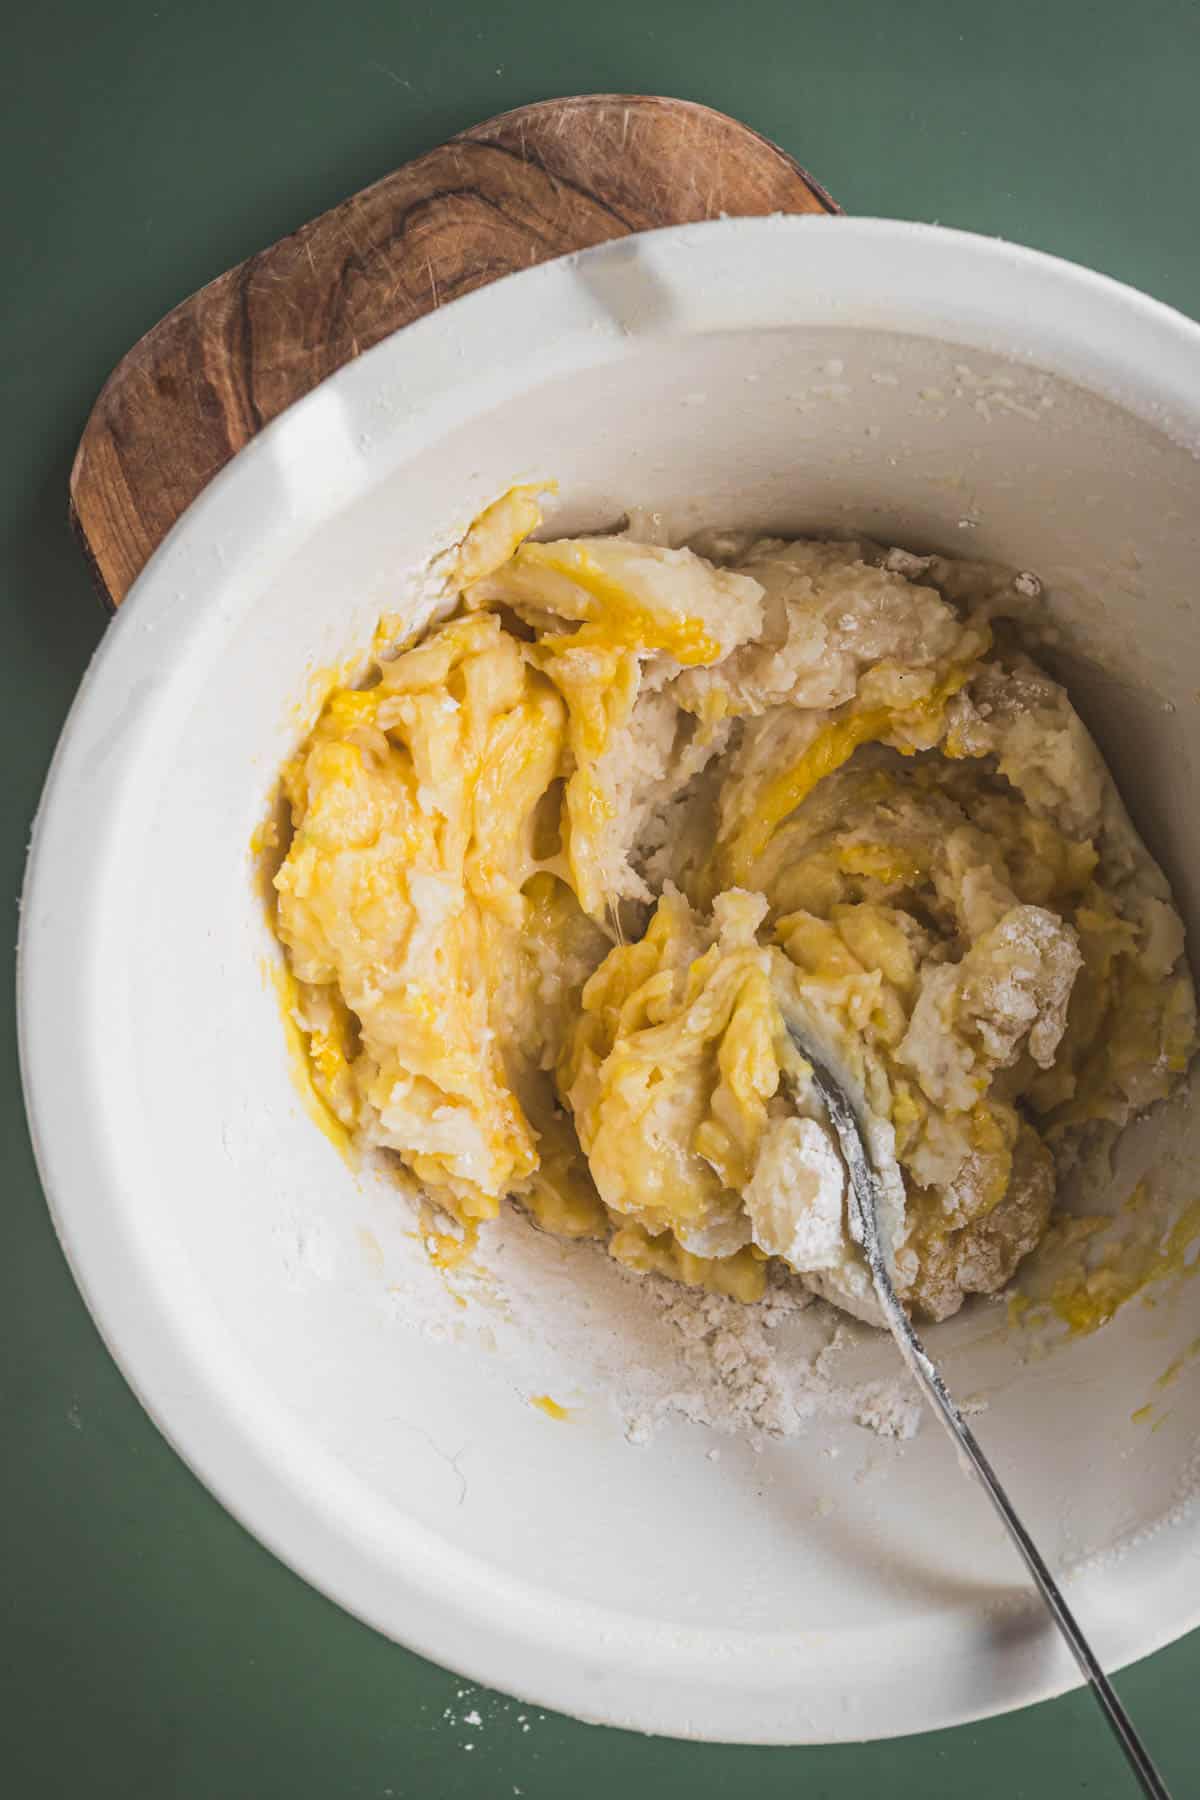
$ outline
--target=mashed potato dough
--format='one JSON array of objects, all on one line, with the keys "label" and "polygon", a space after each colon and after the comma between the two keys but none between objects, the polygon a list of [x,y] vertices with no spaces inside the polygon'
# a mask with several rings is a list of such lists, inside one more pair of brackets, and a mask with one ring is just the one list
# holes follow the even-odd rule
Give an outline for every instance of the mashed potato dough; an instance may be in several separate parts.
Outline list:
[{"label": "mashed potato dough", "polygon": [[806,1031],[863,1106],[900,1293],[919,1316],[945,1318],[971,1293],[998,1290],[1047,1229],[1059,1173],[1089,1131],[1115,1129],[1170,1091],[1195,1047],[1195,997],[1167,882],[1132,829],[1104,763],[1062,688],[1024,654],[1012,618],[1029,609],[1030,578],[858,542],[788,542],[715,534],[679,549],[613,536],[536,543],[536,496],[516,489],[481,517],[450,563],[448,614],[415,644],[386,644],[362,687],[337,687],[283,778],[294,830],[276,879],[278,932],[295,978],[314,1087],[354,1137],[393,1156],[464,1229],[513,1200],[551,1232],[600,1238],[623,1264],[754,1301],[776,1267],[860,1315],[873,1316],[869,1279],[846,1231],[844,1166],[785,1020]]}]

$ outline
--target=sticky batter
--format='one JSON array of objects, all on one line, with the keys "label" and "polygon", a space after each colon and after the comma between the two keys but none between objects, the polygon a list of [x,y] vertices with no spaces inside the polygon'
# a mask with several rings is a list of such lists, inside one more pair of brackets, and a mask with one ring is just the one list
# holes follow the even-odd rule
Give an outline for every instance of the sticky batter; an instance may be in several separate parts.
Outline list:
[{"label": "sticky batter", "polygon": [[754,1301],[777,1266],[853,1312],[873,1316],[868,1277],[846,1235],[844,1169],[784,1019],[801,1022],[864,1105],[900,1292],[919,1317],[946,1318],[969,1293],[999,1290],[1048,1228],[1057,1177],[1088,1133],[1115,1129],[1170,1092],[1196,1047],[1195,1003],[1178,913],[1067,693],[1026,656],[1012,620],[1030,609],[1030,578],[858,542],[788,542],[715,534],[675,550],[615,536],[536,543],[536,495],[516,489],[483,514],[450,563],[446,617],[414,644],[385,643],[363,686],[336,688],[283,777],[293,832],[276,880],[278,923],[315,1090],[346,1133],[399,1162],[464,1230],[513,1201],[550,1232],[600,1238],[625,1265]]}]

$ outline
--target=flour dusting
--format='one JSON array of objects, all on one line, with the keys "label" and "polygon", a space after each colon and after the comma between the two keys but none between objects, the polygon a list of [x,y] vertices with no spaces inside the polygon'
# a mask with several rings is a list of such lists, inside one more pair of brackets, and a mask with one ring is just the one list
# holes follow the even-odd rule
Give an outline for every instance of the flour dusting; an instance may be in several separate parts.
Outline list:
[{"label": "flour dusting", "polygon": [[[853,1421],[891,1439],[909,1439],[919,1429],[923,1402],[904,1368],[881,1378],[877,1370],[891,1368],[892,1348],[878,1332],[847,1319],[795,1282],[776,1276],[761,1303],[749,1305],[652,1275],[638,1276],[622,1268],[595,1242],[568,1242],[538,1230],[513,1208],[482,1227],[475,1250],[451,1270],[429,1261],[415,1208],[410,1237],[393,1236],[388,1281],[390,1303],[406,1327],[492,1355],[508,1381],[529,1395],[551,1390],[570,1404],[600,1403],[613,1412],[630,1444],[645,1445],[668,1418],[681,1418],[755,1443],[797,1436],[816,1421]],[[393,1176],[387,1192],[391,1206],[411,1204],[396,1195]],[[396,1245],[407,1244],[402,1270],[396,1266]]]}]

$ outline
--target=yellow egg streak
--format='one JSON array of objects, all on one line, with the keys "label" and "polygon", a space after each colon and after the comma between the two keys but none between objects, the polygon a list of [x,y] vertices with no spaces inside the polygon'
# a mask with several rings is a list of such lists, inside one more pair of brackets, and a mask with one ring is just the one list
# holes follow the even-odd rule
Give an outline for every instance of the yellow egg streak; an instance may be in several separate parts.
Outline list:
[{"label": "yellow egg streak", "polygon": [[570,1418],[570,1411],[547,1394],[530,1396],[530,1405],[544,1413],[548,1417],[557,1421],[564,1421]]},{"label": "yellow egg streak", "polygon": [[[856,700],[818,733],[796,762],[769,781],[758,798],[754,813],[728,841],[719,845],[717,856],[723,884],[748,885],[755,865],[782,821],[795,811],[819,783],[844,765],[860,747],[887,740],[906,725],[926,725],[938,719],[950,698],[963,687],[978,665],[974,663],[952,671],[927,698],[904,709],[888,706],[860,706]],[[911,753],[903,743],[899,747],[904,754]]]},{"label": "yellow egg streak", "polygon": [[328,1072],[328,1046],[312,1040],[321,1035],[305,1030],[299,1022],[299,989],[295,976],[285,963],[271,961],[265,965],[265,971],[275,993],[279,1009],[290,1074],[296,1091],[313,1123],[343,1157],[350,1161],[353,1153],[353,1141],[350,1133],[323,1096],[317,1084],[321,1074],[322,1056],[326,1058],[325,1067]]}]

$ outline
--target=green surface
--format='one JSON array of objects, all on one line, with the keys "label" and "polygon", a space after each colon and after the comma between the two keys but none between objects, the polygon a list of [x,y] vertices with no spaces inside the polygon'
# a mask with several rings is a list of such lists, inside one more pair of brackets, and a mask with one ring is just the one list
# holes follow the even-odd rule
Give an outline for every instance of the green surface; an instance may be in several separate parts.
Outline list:
[{"label": "green surface", "polygon": [[[841,7],[767,0],[712,6],[677,0],[614,0],[589,8],[543,0],[409,6],[360,0],[194,0],[193,5],[77,1],[25,10],[6,30],[7,96],[0,111],[5,220],[0,600],[6,633],[0,718],[2,883],[12,932],[27,831],[54,738],[104,621],[64,522],[69,459],[91,400],[112,363],[173,302],[208,278],[455,129],[525,100],[581,90],[654,90],[702,99],[743,117],[794,151],[851,211],[934,219],[1012,237],[1100,267],[1200,316],[1200,126],[1195,105],[1200,13],[1190,0],[1121,7],[1109,0],[992,6],[977,0],[843,0]],[[972,1728],[861,1748],[778,1751],[680,1745],[585,1727],[476,1690],[371,1634],[308,1589],[244,1534],[193,1480],[144,1417],[99,1343],[62,1260],[44,1209],[23,1124],[11,1023],[0,1034],[5,1249],[0,1307],[4,1443],[0,1783],[13,1796],[293,1797],[494,1797],[715,1795],[1120,1796],[1133,1790],[1082,1695]],[[1181,1796],[1198,1787],[1194,1693],[1200,1685],[1200,1635],[1124,1673],[1119,1684]]]}]

